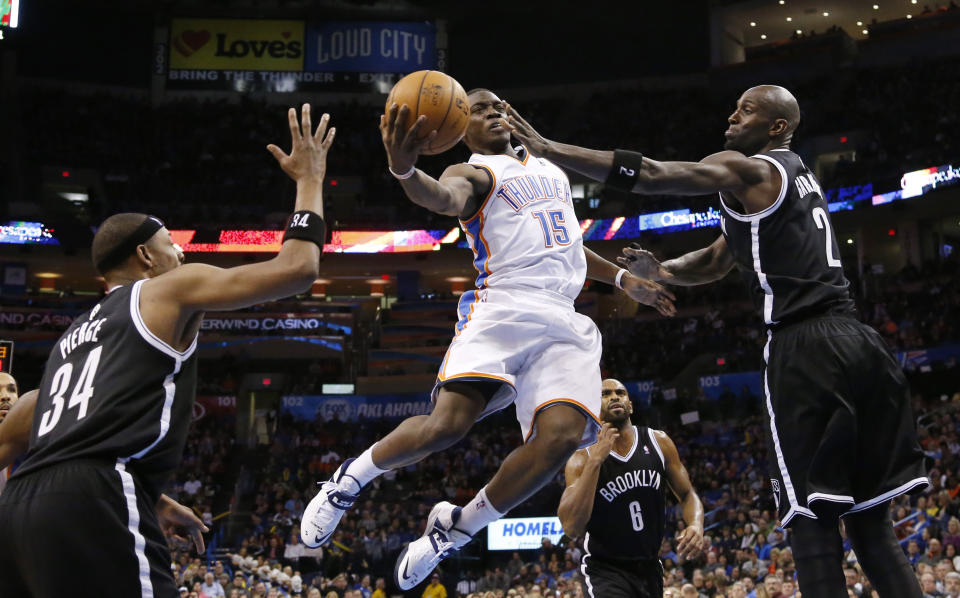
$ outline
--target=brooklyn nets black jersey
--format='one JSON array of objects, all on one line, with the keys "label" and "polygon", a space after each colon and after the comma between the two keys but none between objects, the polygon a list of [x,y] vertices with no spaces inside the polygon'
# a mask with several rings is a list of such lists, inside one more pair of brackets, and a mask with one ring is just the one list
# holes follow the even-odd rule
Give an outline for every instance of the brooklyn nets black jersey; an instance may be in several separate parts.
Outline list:
[{"label": "brooklyn nets black jersey", "polygon": [[28,453],[13,477],[23,476],[37,470],[71,459],[101,460],[110,467],[119,462],[140,479],[152,495],[158,495],[165,478],[179,465],[192,414],[196,383],[196,337],[186,352],[177,351],[152,334],[143,323],[138,306],[142,280],[113,290],[89,311],[77,318],[56,344],[49,355],[39,391]]},{"label": "brooklyn nets black jersey", "polygon": [[721,192],[720,199],[725,213],[721,218],[723,234],[765,324],[771,326],[830,311],[853,312],[853,304],[848,291],[849,283],[843,273],[838,246],[830,220],[828,206],[816,177],[793,151],[784,149],[758,154],[752,157],[773,163],[781,175],[781,189],[776,201],[768,208],[755,214],[745,215],[732,208]]},{"label": "brooklyn nets black jersey", "polygon": [[616,561],[657,559],[664,532],[665,502],[664,457],[652,431],[646,427],[633,427],[635,438],[634,445],[625,457],[612,451],[601,465],[593,508],[586,530],[585,551],[590,558],[607,559]]}]

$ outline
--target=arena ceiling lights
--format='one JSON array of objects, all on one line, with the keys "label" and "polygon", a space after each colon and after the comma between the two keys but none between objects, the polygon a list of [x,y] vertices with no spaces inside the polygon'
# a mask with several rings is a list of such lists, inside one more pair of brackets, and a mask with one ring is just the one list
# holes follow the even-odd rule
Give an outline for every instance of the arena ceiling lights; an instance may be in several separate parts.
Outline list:
[{"label": "arena ceiling lights", "polygon": [[798,29],[807,35],[812,31],[819,34],[834,26],[840,27],[856,40],[868,37],[868,26],[875,19],[879,22],[908,18],[920,14],[923,4],[908,0],[747,0],[731,2],[714,10],[712,18],[719,21],[727,31],[740,35],[747,47],[789,39]]}]

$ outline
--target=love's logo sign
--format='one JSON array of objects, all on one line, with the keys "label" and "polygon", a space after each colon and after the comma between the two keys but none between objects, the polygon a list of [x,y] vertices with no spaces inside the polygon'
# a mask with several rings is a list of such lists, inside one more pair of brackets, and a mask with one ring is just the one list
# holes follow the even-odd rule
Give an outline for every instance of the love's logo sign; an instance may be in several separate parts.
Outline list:
[{"label": "love's logo sign", "polygon": [[208,43],[211,38],[211,34],[208,30],[196,31],[192,31],[188,30],[183,32],[174,40],[173,45],[176,50],[185,57],[188,57]]}]

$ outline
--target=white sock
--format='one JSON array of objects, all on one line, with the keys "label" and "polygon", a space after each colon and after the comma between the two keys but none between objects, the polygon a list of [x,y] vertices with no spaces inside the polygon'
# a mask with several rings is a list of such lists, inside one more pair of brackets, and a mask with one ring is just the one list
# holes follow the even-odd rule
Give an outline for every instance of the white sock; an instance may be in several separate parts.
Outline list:
[{"label": "white sock", "polygon": [[361,489],[375,478],[385,473],[390,470],[380,468],[375,465],[372,458],[372,451],[375,443],[351,463],[347,469],[346,474],[338,483],[338,488],[342,491],[352,494],[358,494]]},{"label": "white sock", "polygon": [[472,536],[491,523],[501,518],[503,513],[498,512],[494,509],[486,495],[486,486],[478,492],[478,494],[462,509],[460,519],[454,527]]}]

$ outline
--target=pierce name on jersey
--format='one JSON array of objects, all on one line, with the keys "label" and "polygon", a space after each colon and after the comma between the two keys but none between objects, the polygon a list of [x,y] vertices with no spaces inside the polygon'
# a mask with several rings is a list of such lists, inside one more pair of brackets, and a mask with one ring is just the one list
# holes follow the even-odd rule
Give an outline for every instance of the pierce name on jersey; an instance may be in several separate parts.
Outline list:
[{"label": "pierce name on jersey", "polygon": [[[70,334],[62,338],[59,342],[59,347],[62,359],[66,359],[70,353],[85,343],[96,343],[100,341],[99,335],[102,327],[108,318],[101,318],[97,320],[88,320],[84,322],[78,327],[73,329]],[[96,315],[92,313],[90,317]]]}]

